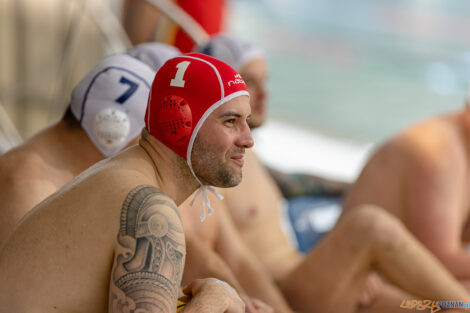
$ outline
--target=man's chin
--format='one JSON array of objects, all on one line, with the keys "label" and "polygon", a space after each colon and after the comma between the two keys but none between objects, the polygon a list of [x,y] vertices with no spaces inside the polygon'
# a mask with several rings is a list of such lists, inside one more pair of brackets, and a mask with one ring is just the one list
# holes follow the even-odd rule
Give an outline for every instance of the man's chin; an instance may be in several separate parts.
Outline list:
[{"label": "man's chin", "polygon": [[241,177],[239,180],[235,182],[233,181],[228,184],[226,184],[223,186],[219,186],[219,188],[232,188],[238,186],[241,182]]},{"label": "man's chin", "polygon": [[229,188],[234,187],[240,184],[242,180],[242,174],[240,170],[240,173],[229,175],[231,176],[225,176],[222,178],[209,178],[201,177],[199,178],[202,184],[204,185],[208,185],[220,188]]},{"label": "man's chin", "polygon": [[241,182],[242,180],[242,176],[240,172],[240,175],[235,175],[230,178],[230,180],[226,180],[222,182],[219,182],[219,185],[216,187],[223,188],[230,188],[238,186]]}]

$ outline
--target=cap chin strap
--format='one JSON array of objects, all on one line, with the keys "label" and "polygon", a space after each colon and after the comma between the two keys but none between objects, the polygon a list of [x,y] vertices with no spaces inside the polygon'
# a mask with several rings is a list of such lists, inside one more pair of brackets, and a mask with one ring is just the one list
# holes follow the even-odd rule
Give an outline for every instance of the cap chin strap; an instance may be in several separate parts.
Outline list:
[{"label": "cap chin strap", "polygon": [[[191,161],[191,154],[188,152],[188,157],[186,161],[191,173],[195,179],[200,185],[200,186],[190,203],[191,207],[202,192],[202,201],[203,205],[202,210],[200,217],[201,222],[204,222],[206,218],[206,205],[208,208],[208,214],[209,216],[213,214],[214,210],[211,206],[207,191],[212,192],[219,200],[223,200],[225,198],[218,193],[212,186],[208,185],[203,185],[195,173],[192,166]],[[192,151],[189,147],[188,151]],[[192,146],[190,143],[190,147]]]},{"label": "cap chin strap", "polygon": [[224,198],[221,194],[217,193],[217,192],[212,186],[208,185],[202,185],[195,175],[196,180],[201,184],[201,187],[199,187],[190,204],[192,206],[195,201],[199,196],[202,192],[202,201],[203,205],[202,212],[200,216],[201,223],[202,222],[204,222],[206,217],[206,205],[208,209],[208,214],[209,216],[213,214],[214,210],[211,206],[207,191],[209,191],[213,193],[219,200],[223,200]]}]

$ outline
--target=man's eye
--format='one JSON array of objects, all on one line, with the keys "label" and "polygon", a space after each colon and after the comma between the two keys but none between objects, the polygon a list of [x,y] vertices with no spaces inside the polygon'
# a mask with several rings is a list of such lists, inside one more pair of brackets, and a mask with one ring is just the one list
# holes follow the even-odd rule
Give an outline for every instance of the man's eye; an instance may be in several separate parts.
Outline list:
[{"label": "man's eye", "polygon": [[233,125],[235,123],[235,119],[227,119],[229,120],[225,120],[224,123],[229,125]]}]

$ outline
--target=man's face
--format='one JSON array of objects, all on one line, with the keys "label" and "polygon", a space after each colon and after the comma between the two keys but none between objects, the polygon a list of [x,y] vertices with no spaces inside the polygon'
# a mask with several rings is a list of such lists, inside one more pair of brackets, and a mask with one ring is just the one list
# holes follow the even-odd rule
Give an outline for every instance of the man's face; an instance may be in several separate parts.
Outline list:
[{"label": "man's face", "polygon": [[196,137],[191,158],[194,171],[203,184],[211,185],[219,187],[232,187],[237,185],[241,182],[242,176],[242,167],[244,163],[244,157],[245,149],[253,146],[253,141],[247,120],[250,115],[250,109],[249,98],[246,96],[240,96],[229,101],[218,108],[207,118]]},{"label": "man's face", "polygon": [[266,88],[267,72],[267,65],[265,59],[255,59],[247,63],[242,69],[240,73],[245,82],[250,94],[250,103],[252,112],[252,116],[249,122],[250,128],[256,128],[263,124],[266,116],[266,108],[267,92]]}]

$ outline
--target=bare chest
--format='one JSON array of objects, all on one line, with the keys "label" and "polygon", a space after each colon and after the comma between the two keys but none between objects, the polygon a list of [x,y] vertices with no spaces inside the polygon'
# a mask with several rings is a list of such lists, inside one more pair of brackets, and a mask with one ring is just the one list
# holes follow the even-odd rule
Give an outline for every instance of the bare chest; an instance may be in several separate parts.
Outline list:
[{"label": "bare chest", "polygon": [[252,227],[264,221],[271,219],[279,220],[279,206],[281,201],[281,197],[277,189],[277,187],[272,185],[270,181],[262,183],[251,185],[248,184],[237,187],[227,200],[229,204],[229,211],[238,229],[244,229]]},{"label": "bare chest", "polygon": [[192,206],[188,205],[180,206],[179,208],[184,227],[185,233],[188,235],[193,235],[204,242],[212,247],[214,247],[217,237],[219,224],[218,215],[218,199],[212,200],[211,198],[211,206],[216,210],[213,214],[209,216],[207,215],[203,222],[199,219],[202,212],[202,207],[198,205]]}]

